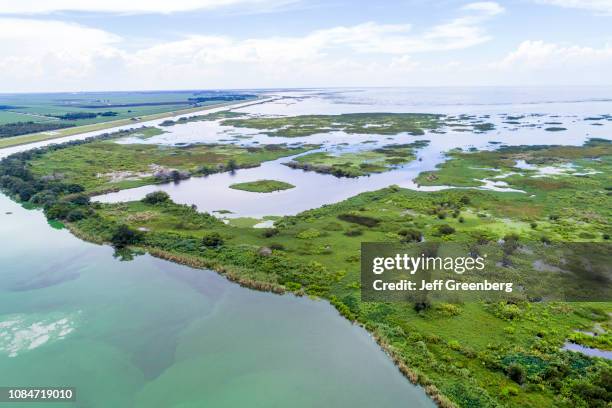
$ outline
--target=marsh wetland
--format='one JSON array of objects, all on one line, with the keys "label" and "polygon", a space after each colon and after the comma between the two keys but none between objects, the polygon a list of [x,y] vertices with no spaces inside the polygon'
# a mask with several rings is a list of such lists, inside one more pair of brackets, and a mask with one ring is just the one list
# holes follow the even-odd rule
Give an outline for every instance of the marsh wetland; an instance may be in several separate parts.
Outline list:
[{"label": "marsh wetland", "polygon": [[[1,161],[2,187],[11,197],[43,210],[47,217],[86,241],[114,244],[118,261],[111,268],[134,268],[144,277],[143,266],[153,263],[190,275],[207,295],[216,296],[214,288],[227,285],[241,299],[231,310],[240,317],[240,303],[253,296],[301,305],[333,311],[324,300],[337,309],[348,329],[366,330],[338,341],[338,350],[352,341],[378,346],[380,369],[392,362],[400,369],[381,383],[380,392],[392,393],[387,405],[427,406],[426,393],[439,406],[484,407],[504,405],[513,407],[604,406],[610,403],[612,363],[605,357],[610,350],[611,302],[542,301],[518,292],[510,302],[436,302],[425,304],[361,302],[359,258],[361,242],[395,242],[434,241],[498,245],[508,251],[507,262],[497,268],[525,285],[556,284],[573,271],[546,251],[548,245],[583,241],[608,252],[611,227],[612,103],[589,98],[588,90],[567,96],[505,89],[498,92],[461,90],[361,90],[270,92],[263,101],[209,113],[146,124],[144,128],[81,136],[78,141],[15,153]],[[360,387],[370,368],[346,368],[347,387]],[[262,327],[287,318],[288,325],[302,321],[299,313],[266,316]],[[229,316],[218,322],[220,334],[234,332],[222,323],[243,328],[246,320]],[[111,262],[110,249],[79,242],[63,230],[54,232],[100,253]],[[53,347],[78,340],[79,326],[75,324]],[[319,389],[323,404],[336,404],[337,391]],[[305,346],[307,357],[320,352],[320,339],[310,339]],[[160,379],[173,375],[176,367],[171,362],[155,371]],[[5,361],[28,372],[22,356],[4,356]],[[60,279],[44,285],[62,292],[70,279]],[[265,384],[265,377],[253,373],[242,385]],[[191,327],[185,331],[195,343],[205,331]],[[74,318],[85,319],[89,309],[73,306]],[[283,295],[254,294],[229,283]],[[143,386],[137,401],[154,401]],[[227,278],[211,277],[211,273],[190,268],[212,269]],[[326,334],[321,322],[311,322],[314,331]],[[422,388],[404,387],[402,375]],[[599,349],[599,354],[580,353],[580,347]],[[296,358],[295,373],[308,376]],[[352,406],[369,406],[368,400],[355,400]],[[44,352],[44,344],[22,355]],[[303,336],[292,325],[287,335]],[[610,288],[609,276],[604,275],[604,291]],[[288,389],[275,396],[297,396]],[[596,329],[596,336],[575,334]],[[198,364],[193,362],[188,372],[198,372]],[[151,255],[188,266],[156,260]],[[11,208],[23,216],[27,210]],[[248,321],[258,326],[258,317]]]}]

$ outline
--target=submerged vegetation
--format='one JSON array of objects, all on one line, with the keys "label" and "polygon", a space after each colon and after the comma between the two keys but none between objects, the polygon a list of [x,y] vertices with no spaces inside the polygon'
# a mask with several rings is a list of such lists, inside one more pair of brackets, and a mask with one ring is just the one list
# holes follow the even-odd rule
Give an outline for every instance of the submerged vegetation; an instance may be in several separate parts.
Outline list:
[{"label": "submerged vegetation", "polygon": [[[612,362],[561,350],[567,340],[592,346],[594,341],[576,334],[575,330],[589,330],[596,324],[602,331],[598,345],[609,343],[611,303],[589,303],[541,302],[518,291],[513,299],[497,302],[363,302],[360,295],[360,247],[362,242],[455,242],[497,245],[507,257],[496,268],[520,281],[541,279],[542,285],[562,279],[564,275],[540,262],[538,248],[560,241],[603,242],[610,237],[610,142],[595,139],[580,147],[551,146],[507,148],[489,152],[456,152],[436,171],[419,176],[420,183],[476,187],[485,179],[503,175],[503,182],[528,193],[456,189],[427,193],[392,187],[359,195],[338,203],[276,219],[273,227],[261,230],[242,223],[229,224],[187,205],[174,204],[164,192],[153,192],[140,201],[116,204],[90,203],[88,195],[114,186],[118,188],[158,182],[150,173],[152,164],[177,171],[170,176],[230,170],[305,151],[310,147],[262,146],[254,148],[214,145],[175,147],[117,144],[115,139],[133,134],[124,131],[92,140],[73,142],[16,154],[0,161],[0,186],[15,198],[43,207],[48,218],[64,221],[77,235],[98,242],[148,250],[151,254],[196,267],[212,268],[244,286],[279,293],[290,292],[327,299],[344,317],[366,327],[407,378],[422,385],[440,406],[481,407],[567,407],[608,406],[612,400]],[[441,118],[437,115],[359,114],[368,119],[361,124],[342,122],[347,115],[292,118],[233,119],[225,121],[265,129],[280,126],[275,135],[308,135],[327,127],[358,132],[377,115],[380,126],[371,133],[409,132],[437,127]],[[333,167],[335,159],[344,170],[367,172],[360,165],[376,156],[380,171],[414,157],[412,149],[420,146],[396,145],[369,152],[367,157],[309,154],[299,157]],[[249,183],[250,192],[278,182],[270,179]],[[543,175],[542,167],[561,166],[572,171]],[[109,178],[125,172],[138,180]]]},{"label": "submerged vegetation", "polygon": [[290,189],[296,187],[289,183],[284,182],[275,180],[270,180],[264,179],[250,182],[238,183],[230,185],[230,188],[240,190],[251,192],[267,193],[284,190]]}]

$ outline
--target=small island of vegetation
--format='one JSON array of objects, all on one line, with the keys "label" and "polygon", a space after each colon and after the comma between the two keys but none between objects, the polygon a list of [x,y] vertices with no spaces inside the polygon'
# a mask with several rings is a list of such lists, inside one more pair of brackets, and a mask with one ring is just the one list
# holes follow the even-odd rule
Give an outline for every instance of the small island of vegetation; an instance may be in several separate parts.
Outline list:
[{"label": "small island of vegetation", "polygon": [[372,150],[334,154],[323,152],[317,152],[311,153],[298,157],[291,161],[283,164],[289,167],[306,171],[312,171],[323,174],[331,174],[337,177],[357,177],[364,176],[375,173],[380,173],[388,171],[398,166],[406,164],[416,159],[415,150],[427,146],[429,141],[420,140],[407,144],[398,144],[388,145]]},{"label": "small island of vegetation", "polygon": [[284,190],[291,189],[295,187],[294,185],[285,182],[274,180],[262,179],[264,180],[260,180],[249,182],[238,183],[230,185],[230,188],[238,190],[241,190],[250,192],[267,193]]}]

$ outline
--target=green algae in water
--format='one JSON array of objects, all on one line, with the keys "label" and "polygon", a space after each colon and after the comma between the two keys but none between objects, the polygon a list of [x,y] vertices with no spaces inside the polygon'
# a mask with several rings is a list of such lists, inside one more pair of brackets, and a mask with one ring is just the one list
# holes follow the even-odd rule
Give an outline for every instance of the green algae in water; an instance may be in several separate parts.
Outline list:
[{"label": "green algae in water", "polygon": [[61,221],[55,220],[48,220],[48,225],[52,227],[53,229],[57,229],[60,230],[66,228],[66,227]]}]

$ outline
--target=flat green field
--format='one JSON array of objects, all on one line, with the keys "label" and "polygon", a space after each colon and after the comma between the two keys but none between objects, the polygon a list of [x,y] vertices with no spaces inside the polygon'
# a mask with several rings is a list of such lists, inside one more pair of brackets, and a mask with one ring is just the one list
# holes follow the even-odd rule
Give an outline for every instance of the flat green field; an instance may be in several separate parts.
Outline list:
[{"label": "flat green field", "polygon": [[94,131],[108,129],[121,126],[140,123],[152,120],[184,114],[193,113],[222,106],[227,106],[233,103],[224,104],[214,105],[205,108],[199,107],[195,108],[191,108],[175,111],[146,116],[135,119],[125,119],[102,123],[67,128],[49,132],[44,132],[0,139],[0,149],[2,148],[26,144],[65,137],[78,134]]},{"label": "flat green field", "polygon": [[[190,91],[188,92],[126,92],[110,93],[46,94],[0,95],[0,148],[29,143],[103,129],[183,114],[201,111],[209,107],[223,106],[243,101],[256,99],[255,95],[236,93],[201,93]],[[28,132],[25,125],[17,133],[4,125],[16,124],[14,123],[43,125],[64,126],[64,130],[51,128],[46,132],[39,132],[36,126],[31,126],[34,131]]]},{"label": "flat green field", "polygon": [[13,111],[0,110],[0,125],[11,123],[29,121],[33,121],[38,123],[43,122],[48,122],[59,121],[59,119],[53,118],[45,117],[41,115],[32,115],[24,112],[22,113],[13,112]]},{"label": "flat green field", "polygon": [[290,189],[295,187],[294,185],[280,181],[274,180],[257,180],[257,181],[238,183],[230,185],[230,188],[246,191],[253,192],[266,193]]}]

